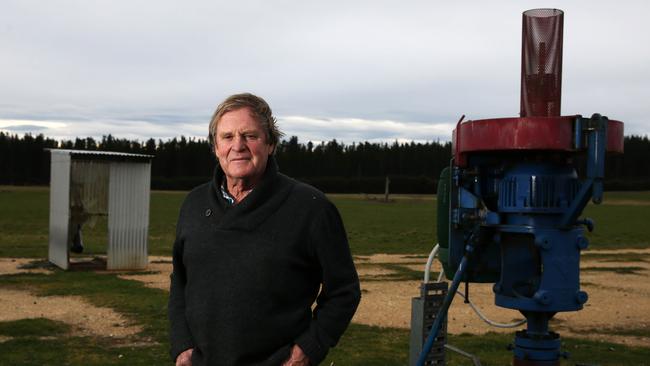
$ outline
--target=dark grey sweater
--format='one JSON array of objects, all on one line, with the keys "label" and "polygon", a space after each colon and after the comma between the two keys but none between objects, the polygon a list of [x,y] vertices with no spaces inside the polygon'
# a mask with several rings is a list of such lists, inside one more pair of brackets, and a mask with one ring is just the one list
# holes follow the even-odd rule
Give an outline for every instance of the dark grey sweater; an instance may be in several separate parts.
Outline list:
[{"label": "dark grey sweater", "polygon": [[[224,174],[218,166],[212,182],[199,186],[189,193],[181,208],[173,252],[173,269],[168,309],[170,324],[171,355],[173,360],[185,349],[194,348],[193,366],[212,365],[277,365],[286,359],[293,344],[298,344],[309,357],[313,365],[320,363],[348,326],[360,299],[359,283],[342,222],[335,206],[318,190],[279,174],[274,158],[270,158],[262,181],[245,199],[235,206],[229,206],[218,190]],[[312,313],[314,299],[318,303]]]}]

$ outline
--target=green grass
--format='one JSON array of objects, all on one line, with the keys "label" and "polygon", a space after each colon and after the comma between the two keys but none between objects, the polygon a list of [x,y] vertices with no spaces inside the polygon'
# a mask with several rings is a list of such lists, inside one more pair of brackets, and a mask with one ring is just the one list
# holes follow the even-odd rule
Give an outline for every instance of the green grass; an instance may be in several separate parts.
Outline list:
[{"label": "green grass", "polygon": [[[341,212],[349,237],[353,254],[394,253],[427,253],[434,244],[435,204],[434,200],[402,199],[386,203],[375,200],[369,200],[359,197],[350,198],[346,196],[336,195],[331,198]],[[49,211],[49,192],[47,188],[25,189],[4,186],[0,191],[0,256],[27,257],[43,257],[47,256]],[[179,209],[186,192],[163,192],[153,191],[151,197],[150,207],[149,252],[153,255],[170,255],[175,233],[175,227]],[[106,244],[107,220],[99,217],[94,227],[85,226],[83,230],[84,254],[92,255],[106,253]]]},{"label": "green grass", "polygon": [[38,189],[24,189],[13,187],[0,187],[0,256],[35,257],[43,257],[47,254],[49,209],[49,192],[46,188]]},{"label": "green grass", "polygon": [[408,361],[408,340],[409,334],[407,330],[400,329],[379,327],[356,324],[351,324],[340,340],[338,346],[332,349],[325,361],[321,364],[328,366],[333,362],[338,366],[355,366],[353,365],[376,366],[407,365]]},{"label": "green grass", "polygon": [[67,323],[41,318],[0,322],[0,335],[11,338],[0,344],[0,365],[32,365],[36,366],[45,365],[150,365],[160,361],[160,357],[151,357],[162,351],[160,346],[154,347],[127,347],[123,345],[117,346],[112,339],[97,337],[81,337],[73,335],[70,327]]},{"label": "green grass", "polygon": [[11,337],[37,337],[56,336],[65,334],[69,332],[71,328],[68,324],[44,318],[36,318],[32,319],[22,319],[14,321],[8,321],[0,322],[0,335]]},{"label": "green grass", "polygon": [[340,211],[347,231],[352,252],[357,255],[361,255],[377,253],[404,253],[417,254],[428,253],[436,242],[435,235],[435,224],[436,220],[435,201],[429,200],[398,200],[387,202],[338,195],[331,198]]},{"label": "green grass", "polygon": [[[633,336],[634,337],[650,337],[650,326],[640,324],[639,327],[633,328],[611,327],[583,329],[579,331],[584,332],[606,335]],[[570,328],[571,331],[575,333],[577,330]]]},{"label": "green grass", "polygon": [[66,365],[87,366],[138,365],[138,366],[169,365],[173,364],[166,358],[166,350],[160,346],[143,347],[126,345],[117,347],[109,340],[90,337],[65,336],[45,339],[26,337],[16,338],[0,343],[0,366],[62,366]]},{"label": "green grass", "polygon": [[[0,342],[1,365],[154,365],[168,364],[167,348],[166,292],[145,287],[139,282],[117,278],[116,273],[70,272],[56,270],[51,274],[24,274],[0,276],[0,287],[5,288],[29,290],[40,296],[61,295],[73,295],[82,296],[96,306],[109,307],[125,315],[132,323],[142,326],[143,330],[132,341],[145,344],[136,347],[131,341],[118,341],[105,337],[76,337],[65,324],[43,319],[13,321],[0,323],[0,335],[12,337],[4,342]],[[323,364],[380,366],[405,365],[408,357],[408,330],[352,324]],[[650,357],[650,348],[639,348],[565,338],[563,349],[572,352],[571,362],[596,363],[603,366],[625,364],[643,365]],[[479,356],[484,365],[510,365],[511,355],[504,347],[512,341],[512,335],[489,334],[482,336],[460,335],[450,337],[450,343]],[[468,361],[463,357],[448,353],[448,365],[467,365]],[[647,335],[647,329],[626,330],[622,329],[614,334]],[[564,362],[566,366],[575,364]]]},{"label": "green grass", "polygon": [[[428,253],[436,241],[435,224],[436,220],[435,201],[433,196],[400,196],[388,203],[358,195],[331,195],[332,200],[340,210],[347,230],[352,251],[356,256],[378,253],[395,253],[420,255]],[[12,187],[2,186],[0,190],[0,257],[43,257],[47,256],[49,211],[49,190],[45,187]],[[645,229],[647,217],[650,213],[650,192],[606,192],[605,201],[610,200],[613,204],[595,205],[591,204],[587,207],[583,216],[593,218],[596,224],[596,230],[588,235],[591,243],[590,247],[595,249],[644,248],[650,247],[650,240]],[[175,228],[178,211],[187,192],[154,191],[151,195],[149,235],[149,252],[153,255],[170,255],[175,233]],[[98,218],[94,228],[84,227],[83,236],[86,249],[84,254],[103,254],[106,250],[106,217]]]},{"label": "green grass", "polygon": [[171,255],[172,248],[175,237],[176,223],[181,205],[188,192],[166,192],[154,191],[151,196],[150,205],[149,244],[152,253],[156,255]]},{"label": "green grass", "polygon": [[[592,341],[563,337],[561,350],[570,353],[569,360],[562,360],[561,364],[566,366],[580,364],[607,366],[612,365],[650,365],[650,348],[618,346],[596,341]],[[483,365],[512,365],[512,356],[506,349],[507,345],[513,343],[513,335],[489,333],[479,337],[466,334],[455,336],[451,336],[449,342],[458,347],[479,357]],[[452,366],[469,365],[468,361],[464,357],[449,353],[450,354],[448,365]]]},{"label": "green grass", "polygon": [[[333,361],[335,365],[356,366],[402,366],[408,364],[408,349],[409,331],[404,329],[384,328],[356,324],[352,324],[340,340],[340,345],[333,349],[323,365],[329,365]],[[570,353],[569,360],[562,360],[562,365],[588,364],[604,366],[613,365],[650,365],[650,348],[620,346],[601,342],[575,339],[564,337],[562,341],[562,350]],[[478,356],[483,365],[512,365],[512,353],[505,348],[513,342],[514,334],[505,334],[489,333],[481,336],[465,334],[459,335],[450,335],[448,342],[452,345]],[[447,366],[471,365],[470,361],[466,358],[450,351],[446,351]]]},{"label": "green grass", "polygon": [[[91,303],[97,306],[111,308],[125,316],[133,323],[142,326],[142,331],[135,336],[134,340],[145,345],[136,346],[129,340],[120,342],[108,337],[79,337],[70,333],[57,322],[40,320],[0,323],[0,334],[13,338],[0,344],[0,365],[160,365],[169,363],[168,349],[166,305],[168,294],[164,291],[145,287],[141,282],[117,278],[116,274],[87,272],[70,272],[55,270],[53,274],[25,274],[0,276],[0,287],[33,291],[37,296],[70,295],[82,296]],[[47,333],[48,339],[42,339],[44,332],[34,329],[43,324],[54,331]]]},{"label": "green grass", "polygon": [[[0,343],[0,365],[169,365],[166,309],[167,295],[165,291],[146,288],[140,282],[121,279],[114,273],[98,273],[79,271],[67,272],[56,270],[50,275],[34,274],[0,275],[0,287],[30,290],[40,296],[57,295],[71,295],[82,296],[94,305],[113,308],[143,329],[141,333],[126,341],[117,341],[109,337],[79,336],[66,324],[45,319],[27,319],[0,323],[0,336],[10,338]],[[400,197],[388,203],[351,195],[332,195],[331,199],[339,208],[349,235],[353,254],[360,255],[379,253],[407,253],[420,260],[425,259],[435,240],[435,202],[432,196]],[[32,188],[0,187],[0,257],[28,257],[43,258],[47,256],[49,193],[47,188]],[[604,198],[613,204],[587,207],[585,215],[596,220],[596,233],[590,234],[591,248],[641,248],[650,247],[645,221],[650,213],[650,192],[607,192]],[[408,330],[376,327],[352,324],[324,364],[384,366],[405,365],[408,359]],[[565,338],[562,347],[572,354],[571,360],[562,362],[566,366],[578,363],[605,365],[650,365],[650,348],[628,347],[605,343]],[[186,192],[152,192],[150,214],[149,243],[151,255],[170,255],[178,210]],[[504,349],[514,336],[491,333],[483,336],[460,335],[450,337],[450,343],[479,356],[484,365],[511,365],[512,354]],[[86,254],[104,254],[106,247],[106,218],[98,220],[94,228],[84,228]],[[378,276],[383,280],[421,279],[422,273],[397,265],[387,264],[382,266],[396,271],[394,275]],[[611,255],[586,252],[585,256],[600,260],[623,260],[649,257],[631,253]],[[612,334],[648,336],[647,329],[613,329]],[[448,353],[448,365],[469,365],[468,359]],[[586,270],[641,271],[642,267],[597,269],[593,267]]]},{"label": "green grass", "polygon": [[650,205],[597,205],[589,204],[581,217],[588,217],[594,220],[595,224],[595,230],[587,235],[590,241],[590,248],[597,249],[614,249],[647,248],[650,244],[650,235],[648,235],[647,226],[648,216],[650,216]]},{"label": "green grass", "polygon": [[[47,256],[49,221],[49,189],[45,187],[13,187],[1,186],[0,191],[0,257],[39,257],[43,258]],[[174,239],[176,221],[181,203],[187,192],[157,192],[152,192],[150,206],[149,241],[150,255],[170,255]],[[101,217],[96,220],[94,227],[87,225],[83,228],[84,255],[106,254],[107,240],[107,221],[105,217]]]},{"label": "green grass", "polygon": [[604,192],[604,202],[606,205],[608,201],[612,203],[623,200],[626,201],[632,201],[643,202],[647,204],[650,203],[650,191],[614,191],[610,192]]}]

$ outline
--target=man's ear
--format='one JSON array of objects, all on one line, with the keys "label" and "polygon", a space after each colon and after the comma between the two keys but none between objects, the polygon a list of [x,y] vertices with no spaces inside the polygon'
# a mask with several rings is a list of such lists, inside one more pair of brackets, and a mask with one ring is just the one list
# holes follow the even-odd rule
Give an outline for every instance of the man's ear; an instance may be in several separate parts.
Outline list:
[{"label": "man's ear", "polygon": [[212,146],[212,151],[216,159],[219,160],[219,158],[217,154],[217,147],[216,142],[215,140]]}]

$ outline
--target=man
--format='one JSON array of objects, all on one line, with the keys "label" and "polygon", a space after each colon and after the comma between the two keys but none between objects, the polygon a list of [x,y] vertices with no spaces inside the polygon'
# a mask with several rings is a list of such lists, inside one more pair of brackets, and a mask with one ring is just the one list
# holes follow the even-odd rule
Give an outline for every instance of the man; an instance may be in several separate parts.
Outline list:
[{"label": "man", "polygon": [[351,320],[360,299],[359,283],[342,222],[335,206],[319,191],[279,173],[273,154],[281,136],[270,108],[264,100],[252,94],[239,94],[228,97],[217,109],[209,125],[209,138],[218,161],[212,181],[196,188],[188,194],[181,208],[173,252],[173,268],[168,309],[170,324],[171,355],[177,366],[228,365],[274,365],[291,366],[318,365],[337,342]]}]

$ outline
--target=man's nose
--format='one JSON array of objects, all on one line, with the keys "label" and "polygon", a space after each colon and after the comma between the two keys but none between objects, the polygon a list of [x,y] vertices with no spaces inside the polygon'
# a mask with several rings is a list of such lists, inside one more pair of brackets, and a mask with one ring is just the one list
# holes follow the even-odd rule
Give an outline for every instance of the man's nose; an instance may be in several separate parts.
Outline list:
[{"label": "man's nose", "polygon": [[244,136],[240,135],[236,135],[234,138],[233,144],[233,148],[236,150],[244,150],[246,145]]}]

